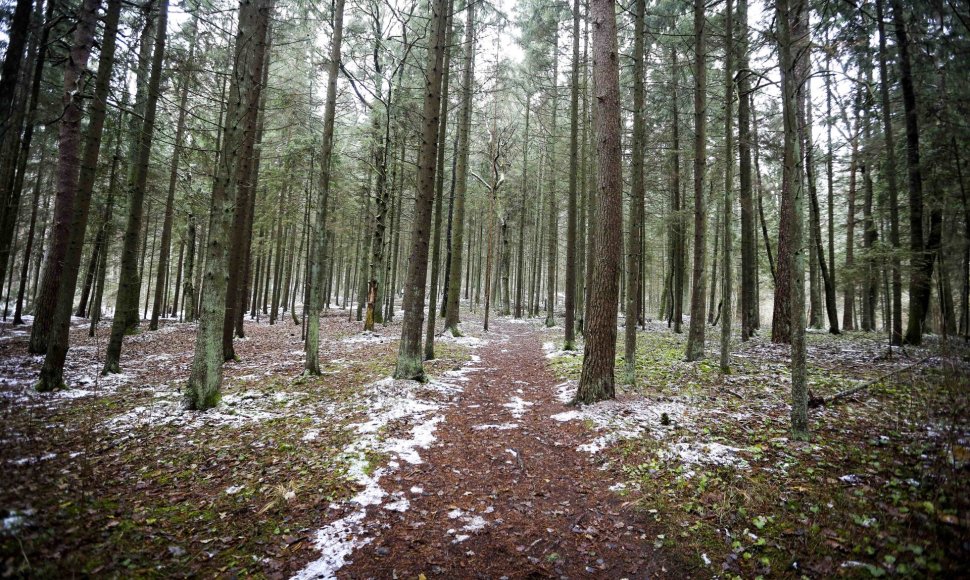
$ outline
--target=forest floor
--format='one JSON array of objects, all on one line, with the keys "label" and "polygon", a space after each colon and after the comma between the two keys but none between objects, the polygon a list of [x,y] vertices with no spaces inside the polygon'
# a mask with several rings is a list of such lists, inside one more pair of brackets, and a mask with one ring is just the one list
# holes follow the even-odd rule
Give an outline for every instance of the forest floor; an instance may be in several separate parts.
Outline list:
[{"label": "forest floor", "polygon": [[439,578],[799,576],[970,575],[970,360],[965,346],[931,339],[928,348],[887,351],[882,336],[859,333],[808,335],[812,393],[822,397],[870,381],[868,389],[810,412],[813,437],[805,442],[789,440],[788,350],[760,338],[734,346],[732,374],[722,376],[713,360],[683,363],[684,338],[653,322],[639,333],[638,385],[620,390],[616,400],[585,407],[569,407],[582,356],[557,350],[563,329],[499,317],[484,334],[479,316],[465,313],[464,338],[439,337],[427,384],[390,380],[401,327],[397,321],[366,334],[339,309],[330,311],[321,325],[322,378],[302,379],[303,353],[299,328],[285,315],[281,324],[247,323],[248,338],[237,341],[238,361],[228,363],[221,405],[205,414],[182,410],[180,390],[191,362],[196,326],[167,320],[161,329],[127,338],[119,376],[99,377],[108,328],[91,339],[78,321],[65,374],[71,390],[41,395],[31,389],[42,359],[26,354],[26,329],[0,326],[0,574],[6,576],[207,576]]}]

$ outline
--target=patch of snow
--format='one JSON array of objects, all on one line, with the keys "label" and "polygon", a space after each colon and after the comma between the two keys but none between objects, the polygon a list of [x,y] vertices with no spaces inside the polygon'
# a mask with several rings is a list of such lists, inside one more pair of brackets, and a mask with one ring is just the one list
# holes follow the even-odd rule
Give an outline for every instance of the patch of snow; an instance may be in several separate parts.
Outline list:
[{"label": "patch of snow", "polygon": [[582,412],[575,410],[570,410],[552,416],[551,418],[557,421],[561,422],[565,422],[582,418]]},{"label": "patch of snow", "polygon": [[410,506],[409,499],[402,497],[392,502],[388,503],[383,506],[383,509],[402,513],[408,510]]},{"label": "patch of snow", "polygon": [[6,533],[15,533],[26,522],[28,517],[32,516],[34,513],[34,509],[27,509],[22,511],[10,510],[9,515],[2,519],[2,525],[1,530]]},{"label": "patch of snow", "polygon": [[443,342],[449,342],[465,346],[471,348],[478,348],[487,344],[490,342],[486,339],[468,335],[464,335],[456,337],[447,331],[436,340]]},{"label": "patch of snow", "polygon": [[528,407],[532,407],[533,403],[525,400],[515,395],[508,403],[504,403],[503,406],[509,409],[513,417],[517,419],[522,418]]},{"label": "patch of snow", "polygon": [[558,349],[554,342],[548,341],[543,343],[543,349],[546,354],[546,359],[552,359],[567,356],[578,356],[582,353],[578,350],[566,350]]},{"label": "patch of snow", "polygon": [[618,441],[649,435],[659,440],[665,438],[678,425],[683,426],[690,423],[689,408],[685,403],[677,401],[664,401],[642,398],[608,400],[592,405],[584,405],[572,410],[553,415],[552,418],[561,422],[576,420],[591,421],[599,435],[588,443],[578,446],[577,450],[594,454]]},{"label": "patch of snow", "polygon": [[225,491],[225,494],[230,495],[234,495],[243,490],[244,488],[243,486],[237,485],[232,485],[234,486],[227,487]]},{"label": "patch of snow", "polygon": [[347,344],[372,343],[384,343],[395,339],[370,331],[364,331],[362,332],[342,339],[341,342]]},{"label": "patch of snow", "polygon": [[[741,469],[749,468],[748,462],[737,455],[741,449],[714,442],[703,443],[699,442],[681,442],[672,444],[666,449],[659,452],[660,458],[677,460],[686,465],[699,465],[704,464],[731,467]],[[688,477],[693,473],[687,472]]]},{"label": "patch of snow", "polygon": [[577,381],[571,380],[558,384],[555,388],[557,389],[556,396],[559,401],[565,404],[571,403],[574,398],[577,388]]},{"label": "patch of snow", "polygon": [[464,526],[462,528],[463,531],[477,531],[483,529],[487,523],[485,519],[480,516],[476,515],[465,518],[468,523]]},{"label": "patch of snow", "polygon": [[[423,462],[417,450],[427,448],[436,440],[435,430],[444,417],[439,414],[442,403],[422,399],[421,394],[430,391],[450,395],[461,391],[460,386],[435,380],[428,384],[385,378],[365,386],[356,401],[367,411],[367,420],[351,427],[362,436],[345,447],[343,454],[349,464],[347,475],[364,488],[349,502],[352,512],[315,532],[314,546],[321,552],[321,556],[295,575],[293,579],[335,578],[337,571],[345,565],[354,550],[371,542],[372,538],[366,536],[363,523],[369,506],[380,505],[389,494],[379,484],[381,477],[400,467],[400,461],[415,464]],[[381,430],[391,422],[407,420],[412,426],[407,436],[381,437]],[[394,460],[368,474],[370,466],[367,457],[369,451],[391,454]],[[403,512],[410,508],[410,501],[400,492],[382,506],[385,510]],[[415,486],[409,491],[416,494],[423,493],[423,488]]]},{"label": "patch of snow", "polygon": [[474,430],[488,430],[492,429],[497,430],[510,430],[518,428],[519,423],[511,423],[495,424],[484,424],[472,426]]},{"label": "patch of snow", "polygon": [[9,463],[19,466],[26,465],[30,465],[55,458],[58,455],[55,453],[48,453],[38,456],[31,456],[8,460]]},{"label": "patch of snow", "polygon": [[305,433],[301,439],[302,441],[307,442],[311,441],[316,440],[319,434],[320,430],[318,429],[311,429]]}]

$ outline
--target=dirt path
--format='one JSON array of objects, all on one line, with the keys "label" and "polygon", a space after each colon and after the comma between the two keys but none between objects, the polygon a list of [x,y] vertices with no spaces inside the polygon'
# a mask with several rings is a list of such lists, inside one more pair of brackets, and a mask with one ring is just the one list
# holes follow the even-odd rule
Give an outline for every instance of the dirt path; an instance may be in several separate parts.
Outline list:
[{"label": "dirt path", "polygon": [[587,454],[576,450],[576,446],[589,441],[580,422],[558,422],[551,417],[567,409],[556,397],[556,380],[547,365],[541,346],[541,333],[531,325],[497,321],[484,344],[475,350],[478,370],[468,372],[463,394],[437,429],[438,442],[421,454],[424,463],[404,466],[382,483],[388,492],[402,492],[410,501],[410,509],[401,512],[373,508],[367,515],[365,529],[372,541],[351,554],[352,563],[341,569],[337,576],[353,578],[414,578],[420,574],[452,578],[485,577],[493,578],[582,577],[647,577],[662,570],[653,557],[654,536],[643,527],[647,524],[610,491],[610,473],[598,468]]}]

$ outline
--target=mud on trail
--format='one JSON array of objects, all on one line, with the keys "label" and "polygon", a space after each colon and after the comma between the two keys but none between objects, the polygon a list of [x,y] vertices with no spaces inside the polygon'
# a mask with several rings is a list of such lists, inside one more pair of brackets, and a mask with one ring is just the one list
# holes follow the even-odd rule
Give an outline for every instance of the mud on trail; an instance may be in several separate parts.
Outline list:
[{"label": "mud on trail", "polygon": [[336,574],[348,578],[441,576],[446,577],[536,578],[541,577],[645,577],[662,571],[661,563],[654,558],[653,535],[646,529],[649,524],[609,488],[616,483],[609,470],[576,447],[589,442],[590,432],[578,421],[563,422],[552,417],[568,409],[556,395],[557,382],[542,351],[543,333],[533,325],[499,320],[474,352],[473,366],[466,371],[463,392],[438,426],[436,444],[421,453],[423,463],[405,466],[383,484],[390,494],[409,498],[409,510],[371,509],[363,525],[369,541],[350,555],[351,562]]}]

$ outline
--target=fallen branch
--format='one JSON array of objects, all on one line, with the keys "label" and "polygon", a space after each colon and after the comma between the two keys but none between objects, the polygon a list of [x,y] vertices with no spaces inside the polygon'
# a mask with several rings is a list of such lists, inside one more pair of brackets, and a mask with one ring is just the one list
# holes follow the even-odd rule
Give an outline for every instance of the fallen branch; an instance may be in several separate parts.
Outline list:
[{"label": "fallen branch", "polygon": [[810,395],[808,404],[809,408],[814,408],[828,405],[838,400],[849,397],[874,385],[894,375],[908,371],[930,360],[933,356],[931,355],[905,367],[891,371],[872,380],[852,388],[837,393],[828,397],[819,397],[810,392]]}]

